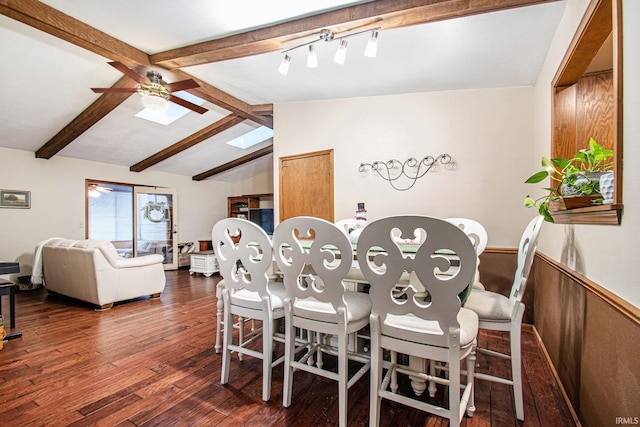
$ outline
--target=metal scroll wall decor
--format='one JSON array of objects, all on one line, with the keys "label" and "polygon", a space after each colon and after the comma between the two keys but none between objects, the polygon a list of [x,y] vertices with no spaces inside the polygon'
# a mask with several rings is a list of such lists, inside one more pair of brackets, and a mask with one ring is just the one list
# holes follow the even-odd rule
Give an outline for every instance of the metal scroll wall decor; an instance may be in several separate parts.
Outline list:
[{"label": "metal scroll wall decor", "polygon": [[[387,161],[376,161],[372,163],[361,163],[358,169],[359,172],[375,171],[381,177],[390,183],[395,190],[402,191],[406,191],[413,187],[418,179],[422,177],[438,163],[445,165],[450,163],[452,160],[451,156],[447,154],[442,154],[436,157],[427,156],[419,161],[412,157],[402,162],[398,160],[394,159]],[[401,182],[409,181],[408,186],[400,186],[395,182],[403,177],[405,178]]]}]

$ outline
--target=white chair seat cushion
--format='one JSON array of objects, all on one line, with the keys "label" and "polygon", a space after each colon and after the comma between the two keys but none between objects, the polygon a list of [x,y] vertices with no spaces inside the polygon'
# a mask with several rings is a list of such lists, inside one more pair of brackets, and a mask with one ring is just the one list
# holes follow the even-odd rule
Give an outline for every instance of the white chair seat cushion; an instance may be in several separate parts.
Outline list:
[{"label": "white chair seat cushion", "polygon": [[[295,315],[301,317],[333,323],[337,323],[336,312],[331,303],[319,301],[313,298],[298,299],[294,305]],[[349,323],[361,320],[369,317],[372,305],[368,294],[357,292],[345,292],[344,297],[347,307],[347,320]]]},{"label": "white chair seat cushion", "polygon": [[[260,297],[258,293],[245,289],[241,289],[233,293],[232,298],[232,304],[240,306],[254,307],[256,303],[260,303]],[[280,282],[269,282],[269,288],[272,296],[271,301],[273,310],[279,310],[283,309],[286,292],[285,291],[284,284]]]},{"label": "white chair seat cushion", "polygon": [[513,311],[513,301],[503,295],[493,292],[473,288],[466,302],[465,307],[470,309],[477,313],[480,320],[489,321],[510,322]]},{"label": "white chair seat cushion", "polygon": [[473,289],[485,290],[485,288],[483,284],[480,281],[476,280],[475,282],[474,280],[473,286],[472,284]]},{"label": "white chair seat cushion", "polygon": [[[410,313],[405,315],[398,315],[388,314],[384,321],[385,325],[400,329],[404,329],[416,332],[437,335],[444,335],[437,321],[431,321],[420,318]],[[461,347],[465,347],[472,343],[477,338],[479,323],[478,315],[473,311],[465,308],[461,308],[458,314],[457,318],[460,325],[460,343]]]}]

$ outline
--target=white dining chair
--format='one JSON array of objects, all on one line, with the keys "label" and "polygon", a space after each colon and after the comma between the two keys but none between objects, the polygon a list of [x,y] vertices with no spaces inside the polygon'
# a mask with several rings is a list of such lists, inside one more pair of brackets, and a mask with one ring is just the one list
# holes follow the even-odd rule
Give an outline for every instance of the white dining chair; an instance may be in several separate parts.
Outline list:
[{"label": "white dining chair", "polygon": [[476,250],[476,254],[478,258],[475,278],[474,279],[473,288],[485,289],[482,283],[481,284],[479,270],[480,256],[484,251],[488,243],[488,234],[485,228],[479,222],[469,218],[455,217],[457,218],[446,218],[446,221],[450,222],[462,229],[472,241],[473,245]]},{"label": "white dining chair", "polygon": [[[224,333],[224,303],[222,295],[225,288],[225,280],[223,279],[216,284],[216,319],[215,342],[214,350],[218,355],[222,350],[222,337]],[[257,330],[256,328],[255,319],[246,319],[242,317],[237,317],[237,320],[234,320],[232,327],[239,331],[239,342],[244,342],[246,337],[247,339],[256,334]],[[245,336],[245,327],[244,326],[246,322],[251,322],[251,329],[248,335]],[[243,353],[238,354],[239,360],[243,360]]]},{"label": "white dining chair", "polygon": [[[393,216],[374,221],[367,226],[360,236],[357,246],[357,256],[362,272],[369,282],[372,307],[370,319],[371,341],[370,415],[369,426],[379,426],[381,399],[386,399],[447,418],[451,425],[459,425],[465,411],[471,417],[475,409],[473,396],[476,340],[478,329],[478,317],[473,311],[462,308],[458,294],[469,285],[475,272],[477,256],[468,236],[455,225],[440,219],[422,216]],[[440,406],[399,393],[396,377],[398,373],[420,378],[433,384],[447,385],[449,389],[448,407]],[[437,377],[434,372],[415,371],[409,366],[398,363],[398,354],[445,363],[449,378]],[[421,229],[425,237],[413,256],[403,253],[394,236],[398,231],[408,239]],[[425,301],[411,282],[399,298],[394,290],[403,272],[413,272],[430,297]],[[466,379],[461,388],[461,360],[466,360]],[[383,361],[383,352],[386,348],[390,353],[390,362]],[[453,257],[458,259],[459,265],[454,265]]]},{"label": "white dining chair", "polygon": [[[284,317],[284,284],[271,281],[267,273],[271,266],[273,255],[271,240],[262,228],[247,220],[235,218],[227,218],[219,221],[214,225],[212,232],[212,244],[225,282],[222,294],[224,309],[224,325],[233,325],[234,315],[241,318],[240,329],[245,328],[242,319],[253,319],[261,321],[262,327],[249,337],[239,334],[238,344],[232,343],[234,327],[225,327],[222,345],[222,360],[221,383],[227,385],[229,378],[231,353],[234,352],[262,359],[263,367],[262,399],[266,402],[270,399],[272,368],[285,360],[283,356],[273,361],[273,341],[284,342],[284,337],[275,333],[275,320]],[[262,352],[249,346],[262,336]]]},{"label": "white dining chair", "polygon": [[[369,358],[348,349],[348,336],[367,326],[371,307],[369,296],[364,293],[347,291],[343,282],[352,265],[353,255],[352,245],[346,235],[333,224],[322,219],[310,217],[294,217],[284,221],[277,226],[273,234],[274,256],[283,275],[286,294],[285,301],[285,355],[283,405],[289,407],[292,400],[294,371],[304,371],[338,381],[339,426],[347,426],[347,411],[348,389],[369,370],[370,362]],[[309,331],[306,351],[299,359],[295,358],[296,329]],[[337,356],[337,372],[331,371],[323,361],[324,352]],[[348,365],[349,359],[360,363],[360,369],[349,378]]]},{"label": "white dining chair", "polygon": [[477,313],[480,322],[479,327],[483,329],[509,332],[510,348],[510,354],[505,354],[487,349],[478,348],[478,352],[492,356],[509,359],[511,363],[511,379],[504,378],[484,373],[476,373],[476,378],[512,385],[517,419],[524,420],[524,415],[521,364],[521,327],[525,306],[522,301],[525,291],[528,277],[536,250],[539,232],[542,226],[544,218],[538,215],[528,223],[520,239],[517,257],[517,265],[512,286],[508,297],[498,293],[479,289],[472,289],[465,306]]}]

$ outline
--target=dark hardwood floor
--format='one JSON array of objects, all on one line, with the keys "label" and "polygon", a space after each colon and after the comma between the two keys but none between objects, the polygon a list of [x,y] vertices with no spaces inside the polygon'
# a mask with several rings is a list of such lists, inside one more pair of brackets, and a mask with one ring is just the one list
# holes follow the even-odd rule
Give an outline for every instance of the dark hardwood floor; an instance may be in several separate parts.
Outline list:
[{"label": "dark hardwood floor", "polygon": [[[99,312],[82,303],[59,296],[50,296],[43,290],[16,293],[17,328],[24,336],[4,343],[4,350],[0,352],[0,425],[15,426],[170,426],[333,426],[338,423],[337,383],[303,372],[295,373],[292,407],[282,408],[282,365],[274,369],[271,401],[261,401],[261,361],[247,357],[244,362],[233,359],[229,385],[220,385],[221,357],[214,352],[215,310],[216,304],[215,287],[219,277],[190,276],[186,270],[167,272],[167,287],[159,300],[142,299],[116,305],[113,309]],[[526,331],[523,335],[525,422],[515,421],[510,386],[476,381],[476,414],[462,421],[462,426],[570,426],[575,425],[532,334]],[[447,420],[383,400],[381,426],[447,426]],[[368,378],[364,377],[349,392],[349,426],[366,426],[368,422]],[[495,349],[507,349],[509,337],[499,333],[480,333],[480,343]],[[504,372],[507,368],[503,361],[491,362],[479,354],[480,371]],[[8,302],[3,298],[3,312],[8,315]]]}]

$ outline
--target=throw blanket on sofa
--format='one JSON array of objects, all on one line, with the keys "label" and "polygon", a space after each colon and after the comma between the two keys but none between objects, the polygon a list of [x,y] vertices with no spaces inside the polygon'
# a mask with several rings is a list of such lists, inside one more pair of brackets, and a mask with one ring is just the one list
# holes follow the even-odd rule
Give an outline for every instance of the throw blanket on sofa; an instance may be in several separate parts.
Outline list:
[{"label": "throw blanket on sofa", "polygon": [[41,285],[43,282],[42,259],[42,247],[47,243],[54,241],[65,240],[62,238],[56,238],[47,239],[39,243],[36,247],[35,252],[33,270],[32,268],[31,282],[32,284]]}]

